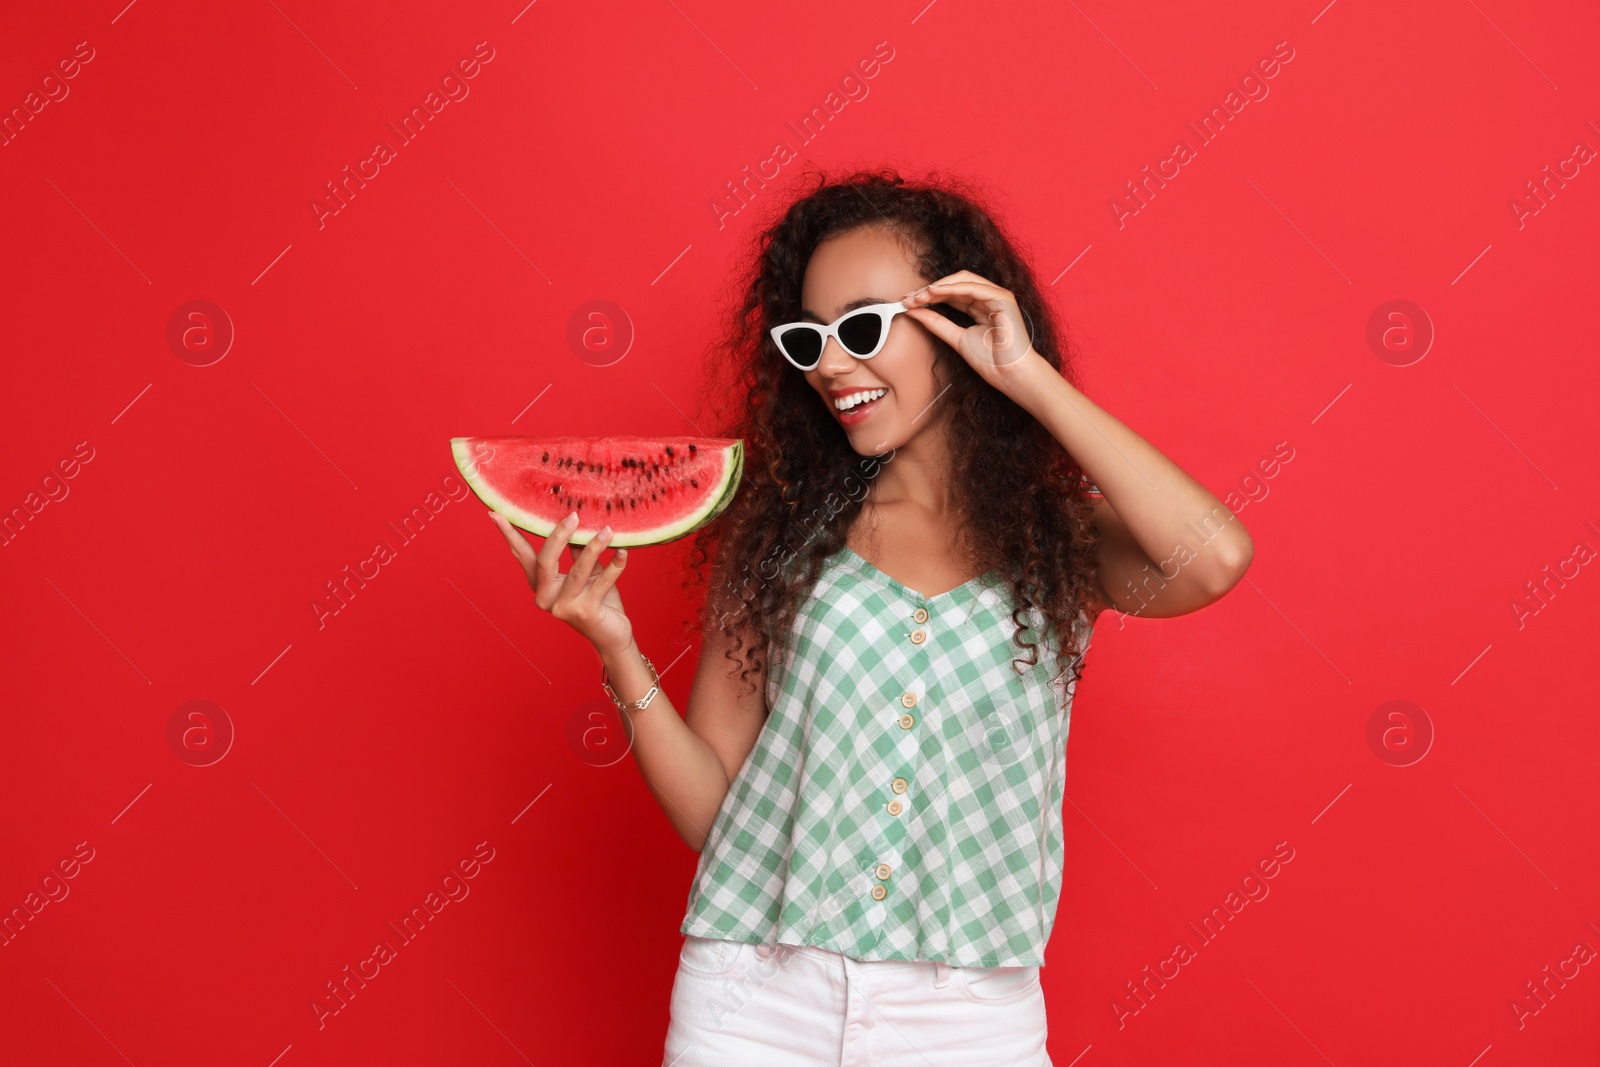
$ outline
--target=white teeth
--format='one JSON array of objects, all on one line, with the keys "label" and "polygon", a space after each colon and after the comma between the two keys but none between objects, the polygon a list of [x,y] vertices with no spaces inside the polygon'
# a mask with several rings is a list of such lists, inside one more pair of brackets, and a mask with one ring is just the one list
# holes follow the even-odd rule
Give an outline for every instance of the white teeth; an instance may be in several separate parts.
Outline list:
[{"label": "white teeth", "polygon": [[887,394],[886,388],[877,390],[848,395],[835,401],[837,409],[842,412],[851,410],[862,403],[878,399]]}]

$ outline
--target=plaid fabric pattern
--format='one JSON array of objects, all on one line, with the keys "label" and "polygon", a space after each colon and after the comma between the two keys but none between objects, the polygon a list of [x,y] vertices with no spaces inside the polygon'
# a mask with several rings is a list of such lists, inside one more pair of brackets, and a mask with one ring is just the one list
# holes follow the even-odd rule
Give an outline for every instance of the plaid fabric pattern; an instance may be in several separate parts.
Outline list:
[{"label": "plaid fabric pattern", "polygon": [[[1064,864],[1062,809],[1072,684],[1054,682],[1056,642],[1036,608],[1029,613],[1040,664],[1027,668],[1027,651],[1012,645],[1011,596],[998,570],[931,598],[904,586],[846,547],[830,559],[797,616],[783,663],[772,665],[767,683],[768,719],[718,812],[700,857],[681,933],[740,941],[813,945],[863,960],[941,960],[960,966],[1040,965],[1057,909]],[[1092,633],[1086,614],[1074,623],[1077,648],[1085,651]]]}]

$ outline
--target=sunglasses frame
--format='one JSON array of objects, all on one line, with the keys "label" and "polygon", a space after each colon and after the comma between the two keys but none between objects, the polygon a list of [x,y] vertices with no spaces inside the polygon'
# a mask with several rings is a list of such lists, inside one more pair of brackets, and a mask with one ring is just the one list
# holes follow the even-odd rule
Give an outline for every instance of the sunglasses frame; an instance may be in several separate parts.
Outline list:
[{"label": "sunglasses frame", "polygon": [[[864,306],[848,311],[828,325],[808,322],[787,323],[770,328],[769,333],[780,352],[789,363],[802,371],[809,371],[820,365],[821,355],[826,349],[827,343],[830,338],[837,342],[846,352],[859,359],[871,359],[879,353],[886,343],[894,316],[908,310],[903,301],[897,301]],[[881,320],[881,328],[877,343],[870,352],[863,354],[856,353],[844,344],[839,334],[839,327],[846,320],[860,314],[877,314]],[[812,330],[821,332],[822,339],[817,361],[809,366],[802,365],[789,354],[781,341],[784,334],[798,329]]]}]

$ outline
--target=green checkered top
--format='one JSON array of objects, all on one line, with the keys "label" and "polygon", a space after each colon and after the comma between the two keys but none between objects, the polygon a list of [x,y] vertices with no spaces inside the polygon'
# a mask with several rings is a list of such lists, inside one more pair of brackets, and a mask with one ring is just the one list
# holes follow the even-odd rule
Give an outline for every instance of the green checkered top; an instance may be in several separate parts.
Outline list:
[{"label": "green checkered top", "polygon": [[[960,966],[1040,965],[1057,909],[1064,864],[1062,813],[1070,706],[1075,683],[1054,682],[1056,644],[1036,606],[1026,613],[1040,663],[1028,668],[1028,651],[1013,644],[1012,597],[998,569],[939,595],[927,596],[904,586],[846,547],[830,558],[796,617],[787,651],[767,677],[768,717],[746,762],[732,782],[702,849],[681,933],[764,944],[809,944],[863,960],[942,960]],[[1073,623],[1080,653],[1093,635],[1082,612]]]}]

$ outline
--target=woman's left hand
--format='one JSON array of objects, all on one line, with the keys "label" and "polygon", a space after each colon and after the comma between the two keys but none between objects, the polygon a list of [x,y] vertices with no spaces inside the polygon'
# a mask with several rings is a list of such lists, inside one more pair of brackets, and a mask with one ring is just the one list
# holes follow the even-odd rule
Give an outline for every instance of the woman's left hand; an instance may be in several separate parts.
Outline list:
[{"label": "woman's left hand", "polygon": [[[1012,396],[1033,362],[1044,360],[1034,349],[1014,294],[972,272],[962,269],[904,297],[909,315],[955,349],[984,380],[1007,395]],[[940,302],[969,314],[976,322],[964,329],[926,305]]]}]

